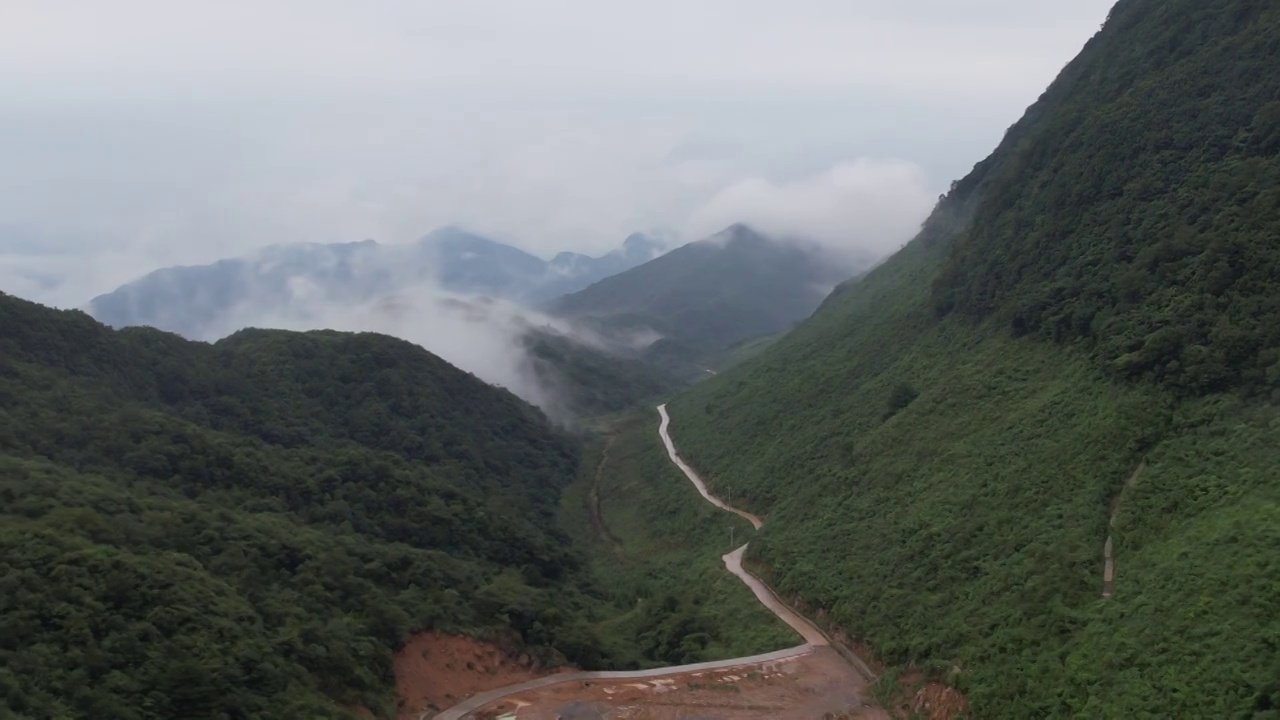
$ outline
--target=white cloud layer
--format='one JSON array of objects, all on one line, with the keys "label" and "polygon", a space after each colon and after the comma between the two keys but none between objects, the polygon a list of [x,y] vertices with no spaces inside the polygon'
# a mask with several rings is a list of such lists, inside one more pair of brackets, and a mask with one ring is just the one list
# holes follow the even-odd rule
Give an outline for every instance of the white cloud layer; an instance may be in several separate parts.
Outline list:
[{"label": "white cloud layer", "polygon": [[245,326],[295,330],[328,329],[382,333],[413,342],[491,384],[503,386],[562,422],[573,419],[562,398],[538,376],[521,341],[527,327],[548,325],[567,332],[566,326],[536,313],[500,301],[456,296],[428,286],[419,286],[373,302],[350,304],[296,286],[292,303],[265,311],[251,300],[226,314],[223,330],[211,334],[211,338],[221,337]]},{"label": "white cloud layer", "polygon": [[0,10],[0,289],[72,306],[161,265],[202,263],[285,242],[409,241],[441,225],[459,223],[546,256],[558,250],[606,251],[634,230],[665,226],[698,234],[735,220],[841,242],[891,248],[924,195],[934,196],[984,155],[1104,19],[1110,0],[902,0],[706,0],[463,2],[288,0],[184,3],[165,0],[4,0]]},{"label": "white cloud layer", "polygon": [[937,199],[919,166],[899,160],[858,159],[852,162],[840,163],[826,172],[788,182],[775,182],[762,177],[744,179],[722,190],[694,214],[689,226],[692,234],[707,234],[733,222],[743,222],[767,234],[785,237],[794,236],[814,241],[831,250],[861,257],[880,257],[897,249],[913,236]]}]

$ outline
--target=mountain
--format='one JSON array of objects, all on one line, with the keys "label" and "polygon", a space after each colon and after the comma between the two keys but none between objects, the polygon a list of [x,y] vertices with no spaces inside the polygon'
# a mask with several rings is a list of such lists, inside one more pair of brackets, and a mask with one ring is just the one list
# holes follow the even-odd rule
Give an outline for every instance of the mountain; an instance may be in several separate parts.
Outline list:
[{"label": "mountain", "polygon": [[352,717],[348,708],[359,704],[392,717],[391,656],[409,634],[428,629],[506,636],[544,662],[601,663],[601,652],[584,620],[601,605],[555,521],[560,492],[577,474],[578,444],[551,428],[537,410],[407,342],[368,333],[243,331],[210,346],[149,329],[108,330],[80,312],[55,311],[0,294],[0,639],[0,683],[8,710],[18,717]]},{"label": "mountain", "polygon": [[402,283],[420,281],[422,274],[383,260],[384,249],[371,240],[359,243],[282,245],[269,247],[248,258],[223,259],[210,265],[163,268],[92,300],[87,309],[98,320],[113,327],[146,326],[177,333],[187,338],[213,340],[233,332],[254,315],[283,311],[293,305],[322,298],[340,302],[360,302]]},{"label": "mountain", "polygon": [[642,235],[629,236],[622,248],[598,258],[562,254],[550,263],[516,248],[453,227],[439,229],[410,245],[380,245],[373,241],[341,244],[301,244],[272,246],[245,258],[225,259],[209,265],[163,268],[90,301],[86,309],[96,318],[112,327],[151,326],[195,339],[213,340],[268,318],[303,316],[314,303],[345,304],[367,302],[426,285],[457,294],[490,296],[531,304],[580,288],[652,258],[660,249],[657,241]]},{"label": "mountain", "polygon": [[415,248],[415,258],[426,274],[434,273],[434,277],[444,289],[460,293],[523,299],[538,283],[547,271],[547,263],[541,259],[517,248],[455,228],[450,227],[435,231],[421,240]]},{"label": "mountain", "polygon": [[842,284],[812,316],[770,347],[671,401],[672,435],[691,464],[769,523],[750,547],[749,558],[785,595],[814,608],[892,667],[915,670],[966,694],[974,717],[1276,717],[1280,703],[1280,422],[1280,244],[1280,4],[1250,0],[1121,0],[1098,33],[986,158],[950,189],[911,244],[862,278]]},{"label": "mountain", "polygon": [[645,402],[655,401],[686,385],[677,378],[650,363],[628,356],[613,349],[591,345],[578,338],[543,327],[529,330],[521,336],[533,373],[563,408],[561,415],[576,419],[595,417],[630,410]]},{"label": "mountain", "polygon": [[[621,349],[561,322],[557,323],[513,305],[486,298],[469,298],[401,295],[391,297],[344,315],[331,315],[337,329],[360,328],[384,333],[429,347],[441,345],[441,355],[461,367],[474,367],[477,375],[490,382],[504,386],[542,409],[549,417],[566,426],[577,427],[586,419],[631,409],[641,403],[656,399],[685,384]],[[452,335],[458,340],[440,343],[433,335]]]},{"label": "mountain", "polygon": [[609,334],[659,338],[648,354],[695,358],[718,352],[749,338],[777,333],[811,314],[834,285],[854,274],[860,265],[839,259],[797,242],[774,240],[740,224],[709,238],[689,244],[577,292],[552,300],[546,307],[552,315],[575,319]]}]

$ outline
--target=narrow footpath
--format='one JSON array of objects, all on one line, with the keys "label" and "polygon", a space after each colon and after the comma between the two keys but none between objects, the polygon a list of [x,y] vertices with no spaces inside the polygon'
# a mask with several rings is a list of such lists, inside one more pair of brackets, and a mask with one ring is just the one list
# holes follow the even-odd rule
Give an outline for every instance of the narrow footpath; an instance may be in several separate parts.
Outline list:
[{"label": "narrow footpath", "polygon": [[[433,720],[462,720],[471,713],[510,696],[567,682],[608,680],[620,681],[656,678],[700,671],[742,668],[808,655],[818,648],[830,645],[828,636],[814,624],[790,608],[763,582],[743,568],[742,559],[747,548],[746,544],[721,557],[727,569],[749,587],[759,601],[805,640],[804,644],[770,653],[724,660],[652,669],[644,671],[584,672],[559,674],[478,694],[434,716]],[[729,505],[711,493],[702,479],[678,454],[668,431],[670,419],[664,403],[657,408],[661,419],[658,432],[671,460],[691,482],[706,501],[724,510],[739,515],[759,530],[764,522],[757,516]],[[869,680],[875,680],[870,670],[860,662],[855,668]],[[419,720],[427,720],[429,713],[422,713]]]},{"label": "narrow footpath", "polygon": [[1121,491],[1114,500],[1108,523],[1109,531],[1104,544],[1104,562],[1102,598],[1109,599],[1114,596],[1115,586],[1115,566],[1113,537],[1110,530],[1115,528],[1115,523],[1120,511],[1122,502],[1125,494],[1137,485],[1147,465],[1144,459],[1124,485]]}]

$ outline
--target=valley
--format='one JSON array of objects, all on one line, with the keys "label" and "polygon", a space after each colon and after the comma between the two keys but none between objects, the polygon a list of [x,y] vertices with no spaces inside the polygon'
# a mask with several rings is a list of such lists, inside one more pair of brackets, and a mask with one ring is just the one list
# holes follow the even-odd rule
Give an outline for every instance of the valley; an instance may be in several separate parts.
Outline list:
[{"label": "valley", "polygon": [[[434,232],[404,244],[287,242],[192,265],[163,264],[74,311],[0,295],[0,718],[423,720],[967,720],[973,718],[1280,718],[1280,4],[1255,0],[1117,0],[1103,23],[983,159],[949,185],[912,237],[876,237],[847,207],[899,228],[879,187],[893,177],[859,173],[895,163],[845,162],[815,181],[801,161],[839,146],[809,145],[766,163],[777,175],[745,176],[747,143],[681,145],[658,131],[629,190],[677,185],[705,202],[610,202],[596,185],[554,193],[562,148],[584,138],[612,176],[604,142],[548,113],[557,139],[513,152],[510,187],[488,206],[514,228],[526,202],[578,240],[530,226],[540,246],[527,250],[402,207],[393,214],[355,177],[314,195],[316,205],[354,198],[388,233],[430,217]],[[634,233],[593,253],[577,252],[596,212],[642,228],[683,206],[696,236]],[[460,50],[499,18],[475,16],[446,25]],[[972,105],[986,102],[978,87],[921,67]],[[790,30],[842,27],[829,7]],[[451,173],[444,189],[471,188],[480,176]],[[926,111],[880,120],[906,132]],[[470,116],[446,140],[487,131]],[[857,226],[870,236],[832,240],[833,230]],[[717,68],[762,58],[768,43]],[[404,148],[390,143],[368,154],[399,158]],[[725,210],[760,220],[725,225]],[[1019,35],[1018,54],[1041,37]]]},{"label": "valley", "polygon": [[[713,712],[720,718],[806,718],[835,713],[844,719],[889,717],[867,702],[867,684],[875,679],[870,669],[849,651],[835,652],[827,635],[780,600],[771,590],[741,566],[747,543],[721,557],[725,569],[750,589],[757,601],[804,640],[802,645],[765,654],[631,672],[563,673],[489,690],[438,713],[423,713],[420,720],[460,720],[465,717],[512,717],[518,720],[569,716],[624,718],[680,718],[690,711]],[[758,531],[764,523],[757,517],[736,509],[708,492],[703,480],[679,457],[668,431],[670,421],[665,404],[657,408],[661,419],[657,433],[671,463],[677,466],[704,501],[724,511],[736,514]],[[607,459],[607,444],[593,483],[593,498]],[[598,533],[608,533],[607,528],[597,528]]]}]

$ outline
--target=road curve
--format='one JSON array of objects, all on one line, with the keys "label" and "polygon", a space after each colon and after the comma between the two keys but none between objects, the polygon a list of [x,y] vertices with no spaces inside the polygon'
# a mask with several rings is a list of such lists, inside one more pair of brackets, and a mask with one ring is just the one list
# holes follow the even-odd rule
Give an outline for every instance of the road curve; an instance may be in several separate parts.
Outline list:
[{"label": "road curve", "polygon": [[[727,569],[749,587],[759,601],[805,640],[805,644],[770,653],[724,660],[635,671],[582,672],[554,675],[481,693],[435,715],[431,720],[461,720],[470,713],[511,695],[569,682],[600,680],[625,680],[655,678],[692,672],[735,668],[788,659],[810,654],[817,647],[830,645],[828,637],[812,623],[791,609],[765,584],[742,567],[742,560],[747,548],[746,544],[721,557]],[[757,531],[764,525],[758,516],[731,506],[712,494],[698,474],[679,457],[668,431],[670,419],[664,404],[657,407],[661,419],[658,431],[670,459],[687,477],[705,500],[721,509],[735,514],[750,522]],[[418,720],[426,720],[430,711],[421,714]],[[863,670],[870,678],[869,670]]]},{"label": "road curve", "polygon": [[[742,560],[748,545],[744,545],[721,557],[727,569],[751,589],[761,603],[800,635],[811,646],[824,646],[829,644],[828,638],[821,630],[783,603],[769,587],[742,567]],[[664,403],[657,408],[661,419],[658,431],[670,459],[685,475],[708,502],[722,509],[736,514],[750,522],[757,531],[764,525],[758,516],[729,505],[711,493],[702,479],[678,454],[669,433],[670,418]]]},{"label": "road curve", "polygon": [[775,593],[762,582],[743,568],[742,560],[748,545],[744,545],[722,557],[727,569],[741,580],[752,590],[759,602],[800,635],[808,646],[825,646],[830,644],[826,635],[815,626],[790,608],[777,597]]},{"label": "road curve", "polygon": [[694,485],[704,499],[723,510],[736,514],[745,519],[752,524],[754,529],[759,530],[764,524],[758,516],[730,506],[710,493],[704,482],[696,472],[679,457],[668,431],[670,420],[665,403],[657,407],[661,419],[658,431],[670,459],[685,475]]}]

